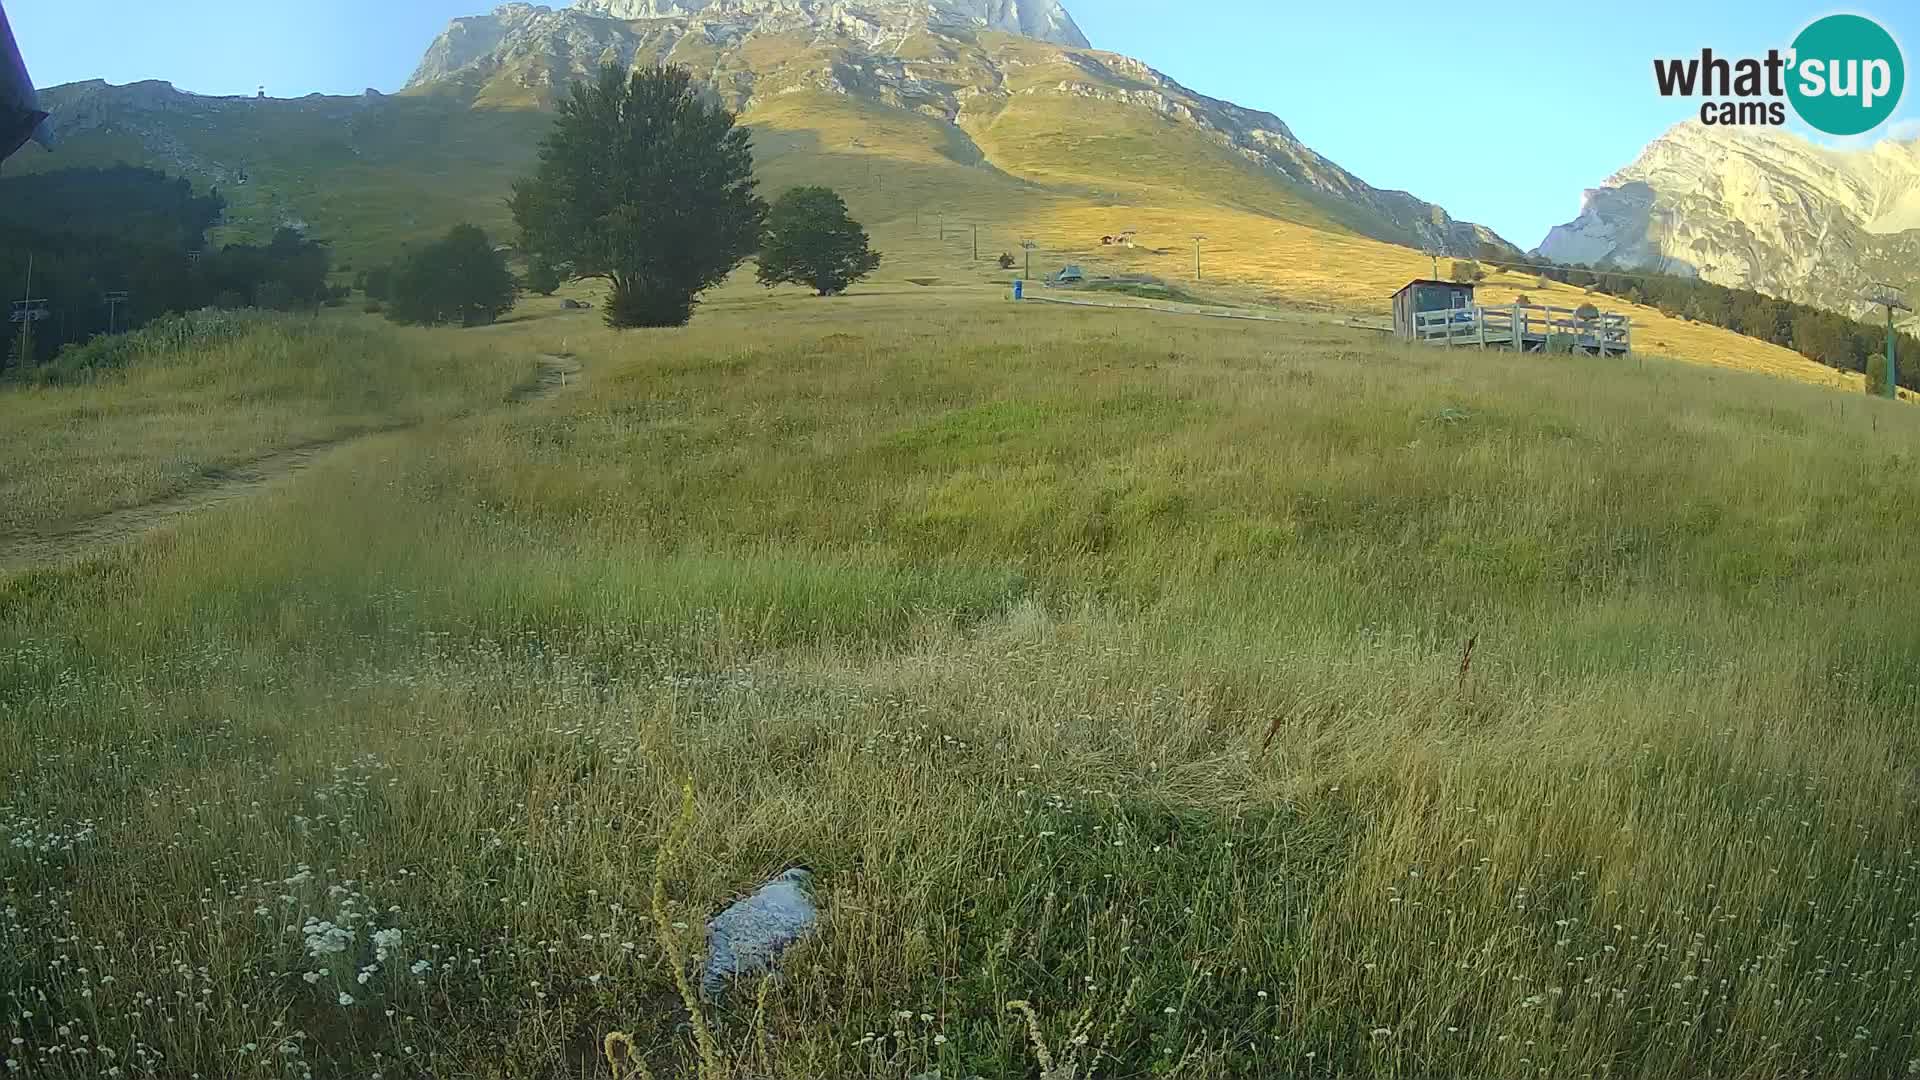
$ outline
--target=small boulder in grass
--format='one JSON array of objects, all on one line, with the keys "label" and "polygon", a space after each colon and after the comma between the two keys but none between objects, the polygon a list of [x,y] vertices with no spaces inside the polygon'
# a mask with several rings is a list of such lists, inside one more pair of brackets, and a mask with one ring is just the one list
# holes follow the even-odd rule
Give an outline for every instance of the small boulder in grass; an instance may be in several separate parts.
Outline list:
[{"label": "small boulder in grass", "polygon": [[773,972],[781,953],[817,928],[818,910],[811,897],[812,872],[800,866],[783,872],[754,894],[728,907],[709,921],[707,959],[701,985],[702,995],[711,1000],[723,994],[729,982],[735,978]]}]

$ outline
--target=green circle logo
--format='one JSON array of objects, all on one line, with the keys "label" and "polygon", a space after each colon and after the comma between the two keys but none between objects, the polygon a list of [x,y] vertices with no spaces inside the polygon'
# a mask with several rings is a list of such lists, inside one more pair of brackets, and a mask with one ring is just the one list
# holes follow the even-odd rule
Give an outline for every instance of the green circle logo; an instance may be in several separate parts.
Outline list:
[{"label": "green circle logo", "polygon": [[1904,61],[1900,48],[1891,35],[1875,21],[1852,13],[1824,17],[1807,26],[1793,42],[1793,69],[1787,93],[1798,116],[1815,129],[1836,136],[1856,135],[1870,130],[1887,120],[1899,103],[1904,89]]}]

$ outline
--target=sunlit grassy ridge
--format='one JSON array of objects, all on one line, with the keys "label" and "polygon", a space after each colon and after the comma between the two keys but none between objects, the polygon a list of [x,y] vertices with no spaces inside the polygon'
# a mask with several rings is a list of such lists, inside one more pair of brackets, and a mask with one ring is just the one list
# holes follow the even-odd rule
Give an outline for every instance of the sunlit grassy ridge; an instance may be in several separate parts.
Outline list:
[{"label": "sunlit grassy ridge", "polygon": [[[897,279],[932,273],[979,281],[1003,250],[1025,261],[1021,240],[1035,241],[1034,272],[1050,273],[1071,262],[1097,273],[1145,274],[1176,282],[1191,282],[1195,267],[1194,235],[1201,235],[1201,278],[1214,295],[1281,306],[1381,316],[1392,294],[1410,279],[1434,273],[1433,260],[1417,251],[1367,238],[1342,224],[1340,206],[1273,185],[1245,162],[1188,144],[1197,139],[1138,110],[1101,102],[1037,96],[1017,97],[999,117],[966,126],[975,142],[956,144],[953,129],[928,117],[830,95],[798,93],[776,98],[743,118],[755,126],[765,184],[774,191],[792,183],[825,183],[842,189],[855,213],[872,223],[881,245],[899,255],[884,273]],[[1572,308],[1590,302],[1633,319],[1636,349],[1649,353],[1857,391],[1863,381],[1780,346],[1626,302],[1524,274],[1494,274],[1479,290],[1482,303],[1507,305],[1524,293],[1535,302]],[[1101,237],[1133,231],[1133,248],[1102,246]],[[954,242],[943,248],[928,244],[943,219]],[[970,262],[974,225],[980,229],[982,262]],[[1440,276],[1450,275],[1452,260],[1440,259]]]},{"label": "sunlit grassy ridge", "polygon": [[[659,1077],[693,1069],[648,903],[657,853],[690,779],[696,803],[689,846],[665,868],[670,934],[795,861],[813,866],[827,921],[775,988],[712,1014],[739,1076],[1034,1076],[1022,999],[1061,1058],[1084,1010],[1102,1076],[1903,1076],[1919,1056],[1920,862],[1915,855],[1916,563],[1905,553],[1920,442],[1906,409],[1757,376],[1674,364],[1406,351],[1343,328],[1236,324],[1007,304],[971,294],[879,287],[834,302],[726,291],[686,330],[612,337],[589,317],[550,317],[459,335],[465,349],[576,352],[586,379],[553,400],[366,439],[261,500],[224,506],[91,565],[0,578],[0,1041],[29,1077],[97,1076],[105,1060],[163,1075],[605,1076],[601,1036],[631,1031]],[[452,370],[450,394],[485,391],[488,369]],[[22,464],[61,477],[83,468],[41,453]]]}]

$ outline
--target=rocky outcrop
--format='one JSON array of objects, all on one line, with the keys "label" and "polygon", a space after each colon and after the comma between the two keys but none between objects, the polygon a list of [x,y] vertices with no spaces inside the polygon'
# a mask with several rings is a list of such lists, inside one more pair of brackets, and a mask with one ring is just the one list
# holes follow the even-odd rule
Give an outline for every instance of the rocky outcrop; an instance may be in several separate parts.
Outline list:
[{"label": "rocky outcrop", "polygon": [[1059,0],[580,0],[576,9],[619,19],[685,18],[710,23],[750,24],[778,31],[832,27],[870,40],[931,26],[944,31],[1000,31],[1071,47],[1088,48],[1089,43]]},{"label": "rocky outcrop", "polygon": [[1869,309],[1863,296],[1872,280],[1890,280],[1901,286],[1914,284],[1913,260],[1920,237],[1920,144],[1886,140],[1867,150],[1833,150],[1776,129],[1718,128],[1689,123],[1676,126],[1647,147],[1637,160],[1588,192],[1579,218],[1551,230],[1537,251],[1555,261],[1659,270],[1769,294],[1857,315]]}]

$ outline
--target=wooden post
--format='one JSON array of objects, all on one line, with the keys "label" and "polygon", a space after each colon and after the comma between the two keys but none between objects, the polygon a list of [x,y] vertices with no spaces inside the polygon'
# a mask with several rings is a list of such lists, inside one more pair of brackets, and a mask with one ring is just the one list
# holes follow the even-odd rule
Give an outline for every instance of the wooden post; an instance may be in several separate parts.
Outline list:
[{"label": "wooden post", "polygon": [[1525,349],[1524,317],[1522,307],[1517,303],[1512,306],[1512,322],[1511,329],[1513,346],[1516,353],[1524,353]]},{"label": "wooden post", "polygon": [[1480,350],[1484,351],[1486,347],[1486,329],[1483,309],[1477,306],[1473,310],[1474,319],[1476,327],[1477,343]]}]

